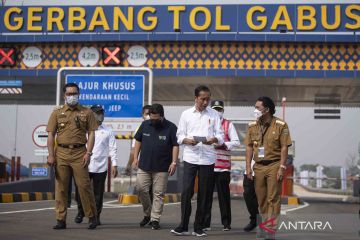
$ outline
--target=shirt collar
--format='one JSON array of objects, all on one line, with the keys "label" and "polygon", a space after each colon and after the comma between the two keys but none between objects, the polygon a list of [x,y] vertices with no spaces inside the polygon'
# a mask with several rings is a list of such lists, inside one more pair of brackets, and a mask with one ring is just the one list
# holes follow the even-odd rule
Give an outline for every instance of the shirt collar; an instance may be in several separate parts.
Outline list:
[{"label": "shirt collar", "polygon": [[[70,107],[66,104],[64,106],[64,111],[70,110],[71,111]],[[77,104],[75,108],[73,109],[76,110],[80,110],[78,111],[82,110],[80,108],[80,104]]]},{"label": "shirt collar", "polygon": [[276,118],[272,116],[272,118],[266,122],[262,123],[263,122],[258,121],[259,125],[268,126],[270,126],[273,122],[275,119]]},{"label": "shirt collar", "polygon": [[[195,104],[192,108],[192,112],[195,113],[195,112],[199,112],[196,108]],[[206,112],[207,112],[209,107],[207,107],[201,112],[199,113]]]}]

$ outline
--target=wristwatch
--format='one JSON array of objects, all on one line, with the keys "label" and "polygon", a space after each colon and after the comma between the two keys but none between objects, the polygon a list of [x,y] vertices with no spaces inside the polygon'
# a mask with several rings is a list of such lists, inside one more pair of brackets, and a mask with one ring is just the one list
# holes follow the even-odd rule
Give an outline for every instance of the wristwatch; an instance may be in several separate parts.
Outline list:
[{"label": "wristwatch", "polygon": [[91,152],[87,152],[88,155],[91,156],[94,154]]},{"label": "wristwatch", "polygon": [[284,165],[280,165],[280,169],[281,168],[285,170],[288,168]]}]

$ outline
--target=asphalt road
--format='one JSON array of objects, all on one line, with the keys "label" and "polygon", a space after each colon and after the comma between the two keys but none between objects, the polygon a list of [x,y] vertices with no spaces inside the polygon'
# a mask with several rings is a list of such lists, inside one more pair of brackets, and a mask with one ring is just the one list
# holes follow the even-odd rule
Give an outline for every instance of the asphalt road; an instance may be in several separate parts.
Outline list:
[{"label": "asphalt road", "polygon": [[[71,239],[82,240],[101,239],[105,240],[120,239],[148,240],[153,239],[161,240],[170,239],[195,238],[196,237],[183,237],[173,236],[168,232],[179,224],[180,216],[180,203],[169,204],[164,207],[160,230],[153,230],[149,227],[140,228],[138,223],[142,220],[142,209],[140,205],[124,206],[117,204],[115,199],[104,199],[105,204],[101,218],[102,224],[95,230],[87,230],[87,220],[81,224],[75,224],[73,220],[77,212],[74,206],[68,211],[66,230],[52,230],[52,226],[55,224],[54,201],[46,201],[4,204],[0,204],[0,240],[42,240]],[[342,203],[309,203],[299,207],[284,206],[282,218],[284,222],[277,239],[297,240],[346,239],[346,240],[359,239],[360,223],[359,214],[359,205]],[[231,239],[256,239],[256,232],[246,233],[241,229],[248,223],[248,214],[243,200],[237,199],[232,200],[232,212],[233,216],[232,230],[228,232],[223,232],[220,217],[217,200],[215,199],[213,206],[213,213],[212,230],[208,232],[207,239],[220,239],[224,240]],[[323,222],[322,230],[314,229],[314,222],[318,222]],[[193,204],[193,212],[190,222],[189,230],[191,231],[194,218],[195,204]],[[297,223],[297,231],[293,229]],[[319,223],[315,225],[319,228]]]}]

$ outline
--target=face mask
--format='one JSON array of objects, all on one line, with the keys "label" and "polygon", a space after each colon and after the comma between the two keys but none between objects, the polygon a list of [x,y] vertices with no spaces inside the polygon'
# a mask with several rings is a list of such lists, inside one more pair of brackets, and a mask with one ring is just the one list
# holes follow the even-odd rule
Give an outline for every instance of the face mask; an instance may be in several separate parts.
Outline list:
[{"label": "face mask", "polygon": [[254,111],[254,116],[257,120],[262,116],[262,112],[260,110],[256,109]]},{"label": "face mask", "polygon": [[72,95],[70,96],[66,96],[65,99],[66,104],[70,106],[74,106],[78,104],[79,99],[79,95]]},{"label": "face mask", "polygon": [[152,118],[151,123],[154,128],[160,128],[162,122],[161,119],[153,119]]},{"label": "face mask", "polygon": [[95,118],[97,121],[98,122],[101,124],[104,120],[104,114],[95,114]]},{"label": "face mask", "polygon": [[223,114],[225,113],[222,112],[218,112],[220,119],[224,118],[223,117]]},{"label": "face mask", "polygon": [[144,120],[149,120],[150,118],[150,116],[149,115],[145,115],[144,118]]}]

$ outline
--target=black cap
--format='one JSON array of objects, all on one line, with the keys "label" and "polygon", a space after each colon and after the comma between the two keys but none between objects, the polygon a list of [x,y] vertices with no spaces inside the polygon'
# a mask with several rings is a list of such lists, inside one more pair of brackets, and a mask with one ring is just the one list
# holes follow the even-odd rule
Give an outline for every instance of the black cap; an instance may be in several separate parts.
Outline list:
[{"label": "black cap", "polygon": [[215,100],[211,102],[211,108],[215,109],[213,108],[219,108],[224,109],[224,102],[220,100]]},{"label": "black cap", "polygon": [[103,105],[92,105],[91,108],[92,111],[96,113],[100,112],[104,112],[104,110],[102,106]]}]

